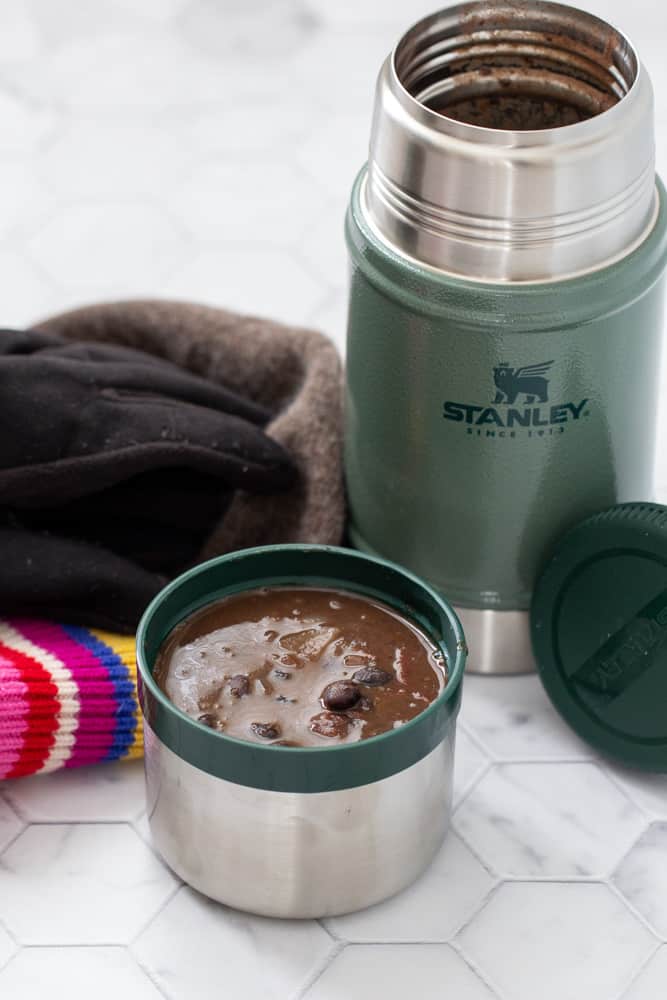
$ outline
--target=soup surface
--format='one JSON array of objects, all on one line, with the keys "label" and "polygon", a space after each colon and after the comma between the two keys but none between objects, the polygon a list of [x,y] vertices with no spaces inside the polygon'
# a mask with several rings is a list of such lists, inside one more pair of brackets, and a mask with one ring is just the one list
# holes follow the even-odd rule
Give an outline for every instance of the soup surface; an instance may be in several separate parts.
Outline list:
[{"label": "soup surface", "polygon": [[414,624],[384,604],[347,592],[328,589],[279,587],[258,589],[227,597],[194,613],[171,632],[160,650],[154,671],[157,682],[176,707],[213,729],[243,740],[293,746],[324,746],[361,740],[398,727],[419,714],[435,699],[446,684],[446,665],[441,652]]}]

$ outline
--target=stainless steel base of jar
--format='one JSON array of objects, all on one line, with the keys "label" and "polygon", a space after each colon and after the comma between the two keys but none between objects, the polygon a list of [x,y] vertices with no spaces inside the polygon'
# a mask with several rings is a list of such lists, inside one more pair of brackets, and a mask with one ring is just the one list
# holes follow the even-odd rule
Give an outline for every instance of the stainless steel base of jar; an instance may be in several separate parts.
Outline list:
[{"label": "stainless steel base of jar", "polygon": [[168,749],[144,721],[148,816],[154,844],[173,871],[198,891],[225,904],[265,916],[297,918],[319,918],[353,911],[380,901],[406,887],[427,867],[441,844],[450,819],[454,749],[454,727],[433,751],[416,763],[381,781],[338,791],[306,794],[268,791],[232,783],[198,769]]},{"label": "stainless steel base of jar", "polygon": [[454,606],[464,630],[469,652],[466,669],[469,673],[488,674],[518,674],[534,672],[536,667],[531,645],[529,611],[506,611],[469,608]]}]

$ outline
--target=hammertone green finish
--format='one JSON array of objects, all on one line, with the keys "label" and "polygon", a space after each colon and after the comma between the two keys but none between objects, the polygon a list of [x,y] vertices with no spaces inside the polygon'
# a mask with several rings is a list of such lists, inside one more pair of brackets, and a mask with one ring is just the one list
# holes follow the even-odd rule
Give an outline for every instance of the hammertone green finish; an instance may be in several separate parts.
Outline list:
[{"label": "hammertone green finish", "polygon": [[584,740],[627,765],[658,771],[667,770],[667,507],[654,504],[636,503],[617,506],[583,521],[559,541],[537,583],[531,613],[532,639],[542,681],[557,710]]},{"label": "hammertone green finish", "polygon": [[412,262],[385,245],[367,223],[359,206],[364,170],[355,185],[345,227],[352,264],[347,356],[345,463],[351,514],[351,538],[356,546],[408,566],[461,607],[527,609],[538,570],[557,537],[582,518],[618,502],[651,498],[667,234],[664,187],[658,182],[660,209],[656,225],[640,247],[620,262],[586,276],[549,284],[489,284],[460,280]]},{"label": "hammertone green finish", "polygon": [[[312,793],[338,790],[376,782],[408,767],[426,756],[450,733],[458,714],[466,652],[464,636],[456,615],[445,601],[420,580],[395,565],[347,549],[312,545],[277,545],[244,550],[214,559],[190,570],[168,585],[147,608],[136,635],[140,703],[146,720],[161,741],[177,755],[206,772],[238,784],[273,791]],[[228,595],[263,586],[301,586],[306,585],[340,588],[380,600],[419,624],[444,653],[448,667],[448,683],[439,697],[424,712],[399,728],[358,743],[316,748],[271,747],[242,741],[215,732],[181,712],[165,696],[153,679],[152,672],[159,647],[173,627],[198,608]]]}]

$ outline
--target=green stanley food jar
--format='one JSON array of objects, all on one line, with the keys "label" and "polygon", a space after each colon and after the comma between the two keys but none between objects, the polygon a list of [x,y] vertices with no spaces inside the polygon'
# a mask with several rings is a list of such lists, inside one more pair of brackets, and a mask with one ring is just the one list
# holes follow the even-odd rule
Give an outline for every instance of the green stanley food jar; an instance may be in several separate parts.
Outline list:
[{"label": "green stanley food jar", "polygon": [[354,545],[400,563],[422,576],[453,602],[466,631],[472,671],[502,673],[532,670],[528,614],[535,579],[558,538],[581,518],[619,502],[650,499],[652,492],[666,251],[665,190],[655,176],[652,86],[629,40],[604,21],[566,5],[530,2],[466,3],[421,20],[405,34],[380,70],[368,162],[356,180],[345,226],[352,266],[347,350],[346,465]]}]

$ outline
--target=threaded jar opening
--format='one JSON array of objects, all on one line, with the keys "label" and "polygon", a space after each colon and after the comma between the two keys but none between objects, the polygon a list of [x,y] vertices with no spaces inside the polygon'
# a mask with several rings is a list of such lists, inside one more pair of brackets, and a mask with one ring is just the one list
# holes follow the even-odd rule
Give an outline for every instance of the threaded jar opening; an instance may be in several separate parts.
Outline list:
[{"label": "threaded jar opening", "polygon": [[550,2],[521,2],[489,3],[483,0],[448,9],[417,23],[401,40],[394,53],[394,69],[403,88],[423,106],[449,119],[486,128],[516,131],[552,129],[590,119],[614,106],[628,93],[638,74],[639,62],[625,36],[602,20],[577,9]]}]

